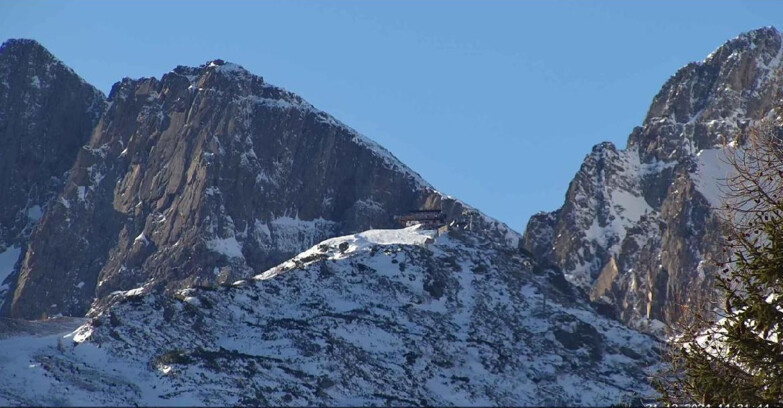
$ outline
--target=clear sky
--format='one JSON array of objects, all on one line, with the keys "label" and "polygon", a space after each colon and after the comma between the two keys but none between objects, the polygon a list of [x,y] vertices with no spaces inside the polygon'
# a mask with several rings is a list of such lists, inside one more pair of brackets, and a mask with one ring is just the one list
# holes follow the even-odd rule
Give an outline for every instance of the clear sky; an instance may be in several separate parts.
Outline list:
[{"label": "clear sky", "polygon": [[652,99],[664,81],[687,62],[701,60],[715,48],[744,31],[771,25],[783,30],[783,2],[765,1],[400,1],[25,1],[0,1],[0,41],[19,37],[36,39],[88,81],[106,92],[122,77],[160,76],[177,65],[198,65],[217,57],[240,64],[274,84],[287,88],[381,144],[443,192],[458,197],[521,232],[531,214],[561,206],[568,184],[593,144],[608,140],[623,148],[631,128],[640,124]]}]

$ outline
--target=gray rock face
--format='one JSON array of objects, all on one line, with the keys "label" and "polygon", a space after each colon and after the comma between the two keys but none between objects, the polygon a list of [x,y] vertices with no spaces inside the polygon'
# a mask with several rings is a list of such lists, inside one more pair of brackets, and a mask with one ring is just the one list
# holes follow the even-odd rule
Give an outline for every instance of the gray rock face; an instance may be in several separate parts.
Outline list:
[{"label": "gray rock face", "polygon": [[[368,231],[355,235],[330,239],[256,277],[216,288],[186,289],[169,296],[132,291],[113,294],[113,305],[96,311],[91,320],[58,346],[53,339],[28,352],[40,369],[28,369],[16,377],[0,371],[0,403],[44,405],[169,405],[376,406],[380,405],[467,406],[598,406],[625,402],[652,393],[646,377],[656,367],[660,343],[596,313],[583,295],[576,293],[559,272],[539,266],[536,261],[480,230],[469,216],[439,235],[418,229]],[[0,358],[5,358],[4,350],[19,342],[0,340]],[[25,382],[42,385],[21,393]],[[20,361],[27,367],[32,361],[22,357]]]},{"label": "gray rock face", "polygon": [[450,215],[473,214],[502,240],[519,241],[515,233],[436,191],[386,150],[286,90],[270,85],[237,65],[217,60],[196,68],[178,67],[161,78],[125,79],[114,86],[109,96],[109,106],[73,165],[65,186],[30,238],[30,248],[22,263],[14,295],[6,303],[6,314],[30,319],[58,314],[82,316],[95,298],[103,298],[115,291],[143,287],[170,291],[192,286],[231,282],[264,270],[329,237],[376,227],[397,227],[393,217],[416,208],[441,208]]},{"label": "gray rock face", "polygon": [[[39,44],[30,40],[10,40],[0,45],[0,254],[23,254],[31,230],[62,186],[65,173],[70,169],[79,150],[87,141],[105,106],[105,98],[98,90],[86,83]],[[0,266],[0,279],[0,304],[17,274],[6,264]]]},{"label": "gray rock face", "polygon": [[710,280],[716,269],[709,260],[718,258],[721,236],[715,210],[720,204],[720,182],[733,172],[724,161],[724,145],[733,141],[742,143],[742,133],[750,124],[767,116],[780,98],[783,81],[781,34],[772,27],[746,33],[724,44],[702,62],[688,64],[669,79],[654,99],[643,125],[634,129],[624,150],[619,150],[609,142],[595,146],[570,184],[563,207],[552,213],[542,213],[531,218],[522,241],[523,247],[562,268],[568,278],[599,300],[611,304],[624,321],[640,328],[653,330],[655,320],[671,324],[689,315],[690,309],[702,307],[704,300],[713,297]]},{"label": "gray rock face", "polygon": [[195,69],[180,67],[158,79],[124,80],[114,87],[109,97],[110,107],[96,128],[87,147],[80,152],[56,205],[47,212],[31,239],[31,251],[22,264],[20,279],[9,309],[11,315],[31,318],[60,313],[71,315],[84,313],[94,295],[100,298],[113,291],[149,284],[178,287],[232,280],[272,265],[325,238],[346,231],[393,224],[392,215],[418,206],[427,185],[389,155],[291,93],[268,85],[237,66],[213,63]]}]

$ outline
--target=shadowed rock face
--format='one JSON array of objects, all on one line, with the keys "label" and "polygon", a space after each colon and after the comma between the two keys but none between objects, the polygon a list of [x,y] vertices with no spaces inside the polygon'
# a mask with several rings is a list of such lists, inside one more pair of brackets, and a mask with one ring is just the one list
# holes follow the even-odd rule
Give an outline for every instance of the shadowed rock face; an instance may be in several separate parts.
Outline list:
[{"label": "shadowed rock face", "polygon": [[57,315],[83,315],[95,298],[102,298],[115,291],[143,287],[169,291],[185,287],[229,282],[265,270],[325,238],[371,228],[396,227],[394,216],[418,207],[443,208],[451,220],[464,215],[477,218],[477,228],[483,226],[497,232],[499,241],[519,241],[515,233],[455,200],[444,197],[384,149],[287,90],[272,86],[237,65],[217,60],[196,68],[179,66],[161,78],[126,79],[114,85],[109,97],[109,106],[71,167],[66,183],[30,238],[30,248],[23,260],[14,294],[6,300],[5,314],[27,318]]},{"label": "shadowed rock face", "polygon": [[[523,247],[562,268],[571,281],[596,294],[600,292],[626,322],[647,330],[651,319],[674,323],[714,296],[710,282],[716,268],[709,261],[718,258],[721,236],[715,209],[720,203],[720,195],[716,186],[732,172],[723,161],[725,143],[735,140],[742,142],[742,132],[751,124],[769,115],[780,96],[783,80],[781,33],[770,27],[747,33],[727,42],[702,62],[688,64],[669,79],[654,99],[643,125],[634,129],[624,151],[607,142],[595,146],[570,184],[563,207],[555,212],[538,214],[531,218],[523,238]],[[609,267],[616,260],[617,273],[608,273],[595,285],[601,271]]]},{"label": "shadowed rock face", "polygon": [[[86,83],[39,44],[30,40],[8,40],[0,48],[0,254],[12,247],[24,247],[32,229],[63,183],[64,174],[70,169],[79,150],[87,141],[105,106],[105,98],[98,90]],[[4,285],[0,276],[0,302],[10,285]]]}]

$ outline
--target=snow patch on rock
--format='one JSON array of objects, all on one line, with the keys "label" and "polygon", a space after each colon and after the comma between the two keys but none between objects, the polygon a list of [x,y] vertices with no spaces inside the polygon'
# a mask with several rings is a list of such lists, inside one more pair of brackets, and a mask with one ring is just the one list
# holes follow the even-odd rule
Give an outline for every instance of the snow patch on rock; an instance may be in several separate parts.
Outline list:
[{"label": "snow patch on rock", "polygon": [[15,270],[15,265],[21,254],[21,247],[17,246],[7,247],[3,252],[0,252],[0,300],[1,302],[5,293],[9,288],[9,284],[4,282]]},{"label": "snow patch on rock", "polygon": [[26,211],[27,216],[31,221],[35,222],[39,221],[43,214],[43,213],[42,209],[40,205],[36,205],[27,209],[27,213]]},{"label": "snow patch on rock", "polygon": [[696,188],[709,203],[712,208],[720,208],[725,194],[725,189],[726,181],[737,174],[735,170],[730,163],[728,155],[734,150],[730,148],[716,148],[714,149],[704,149],[698,152],[696,156],[697,166],[695,172],[691,173]]},{"label": "snow patch on rock", "polygon": [[216,238],[206,241],[207,247],[214,252],[222,254],[230,258],[244,258],[242,251],[242,244],[237,241],[236,237],[232,236],[227,238]]}]

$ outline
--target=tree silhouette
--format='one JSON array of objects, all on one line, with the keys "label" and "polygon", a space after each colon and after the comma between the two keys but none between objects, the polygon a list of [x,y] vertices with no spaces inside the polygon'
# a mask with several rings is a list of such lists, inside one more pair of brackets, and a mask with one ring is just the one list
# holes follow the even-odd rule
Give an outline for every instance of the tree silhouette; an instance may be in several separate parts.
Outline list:
[{"label": "tree silhouette", "polygon": [[741,147],[727,146],[727,159],[735,173],[726,179],[724,205],[719,214],[725,226],[723,255],[719,274],[715,278],[717,291],[723,296],[713,316],[698,316],[694,325],[683,329],[671,341],[667,355],[670,366],[654,381],[665,403],[783,405],[783,276],[783,129],[780,125],[781,117],[777,116],[748,129],[740,136]]}]

